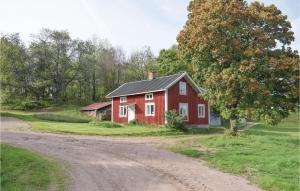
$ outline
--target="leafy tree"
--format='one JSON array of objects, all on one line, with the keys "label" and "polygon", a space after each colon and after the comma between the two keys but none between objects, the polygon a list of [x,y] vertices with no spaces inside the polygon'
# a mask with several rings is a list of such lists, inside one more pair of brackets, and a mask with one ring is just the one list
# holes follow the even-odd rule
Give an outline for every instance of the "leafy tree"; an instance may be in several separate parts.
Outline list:
[{"label": "leafy tree", "polygon": [[95,37],[91,40],[83,41],[79,39],[72,39],[67,31],[62,31],[46,29],[42,29],[38,34],[34,34],[32,40],[27,47],[20,39],[18,34],[13,34],[1,35],[0,46],[1,102],[12,103],[16,105],[23,105],[35,103],[37,99],[39,103],[47,101],[70,103],[87,103],[105,100],[107,93],[111,91],[121,84],[128,81],[139,79],[145,79],[148,70],[153,70],[157,68],[156,59],[149,47],[145,47],[130,54],[129,58],[126,58],[124,51],[120,48],[114,47],[106,40],[101,40]]},{"label": "leafy tree", "polygon": [[157,56],[158,68],[158,73],[161,75],[167,75],[177,73],[183,71],[188,71],[186,63],[185,64],[184,60],[180,59],[177,46],[175,45],[168,49],[162,49],[160,52],[158,58]]},{"label": "leafy tree", "polygon": [[211,104],[219,109],[223,117],[231,120],[231,124],[232,134],[235,135],[237,130],[235,126],[236,119],[242,116],[252,119],[261,119],[271,124],[277,124],[282,118],[287,117],[290,111],[295,109],[299,99],[299,56],[297,51],[293,51],[289,46],[294,39],[290,23],[287,19],[275,5],[266,6],[262,3],[256,2],[249,4],[242,0],[194,0],[190,2],[188,9],[189,12],[188,19],[184,27],[177,37],[180,52],[185,59],[193,66],[193,76],[199,84],[203,84],[206,90],[204,96],[209,100]]},{"label": "leafy tree", "polygon": [[136,51],[132,53],[131,54],[128,61],[126,65],[128,71],[127,72],[127,77],[126,81],[137,80],[142,80],[146,78],[147,76],[147,72],[150,71],[156,71],[157,69],[157,65],[155,57],[150,48],[151,47],[145,47],[140,50]]},{"label": "leafy tree", "polygon": [[0,56],[1,78],[1,89],[2,87],[1,98],[4,103],[10,99],[16,99],[18,95],[27,96],[28,94],[29,85],[28,81],[28,77],[30,73],[29,69],[29,57],[25,46],[21,40],[18,34],[13,34],[9,35],[5,35],[1,36],[0,43]]}]

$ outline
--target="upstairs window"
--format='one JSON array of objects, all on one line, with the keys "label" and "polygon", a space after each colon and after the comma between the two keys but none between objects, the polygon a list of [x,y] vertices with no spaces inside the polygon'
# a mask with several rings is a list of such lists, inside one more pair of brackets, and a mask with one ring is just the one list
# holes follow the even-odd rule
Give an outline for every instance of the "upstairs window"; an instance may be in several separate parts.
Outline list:
[{"label": "upstairs window", "polygon": [[153,100],[153,93],[147,93],[149,94],[145,94],[145,100]]},{"label": "upstairs window", "polygon": [[145,116],[155,116],[155,104],[153,103],[146,103],[145,106]]},{"label": "upstairs window", "polygon": [[125,97],[120,97],[120,103],[124,103],[127,102],[127,98]]},{"label": "upstairs window", "polygon": [[186,82],[179,82],[179,95],[186,95]]},{"label": "upstairs window", "polygon": [[205,104],[198,104],[198,118],[205,118]]},{"label": "upstairs window", "polygon": [[121,117],[126,117],[127,115],[127,106],[120,106],[119,115]]},{"label": "upstairs window", "polygon": [[183,120],[188,121],[188,103],[179,103],[179,114],[182,118],[183,116]]}]

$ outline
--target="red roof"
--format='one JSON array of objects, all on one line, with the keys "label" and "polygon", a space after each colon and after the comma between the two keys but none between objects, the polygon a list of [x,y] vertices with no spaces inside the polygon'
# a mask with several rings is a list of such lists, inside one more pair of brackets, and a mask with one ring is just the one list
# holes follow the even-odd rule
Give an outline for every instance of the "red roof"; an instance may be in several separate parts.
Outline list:
[{"label": "red roof", "polygon": [[94,103],[92,104],[81,108],[80,110],[84,111],[91,110],[101,109],[101,108],[111,105],[111,104],[110,100],[109,102],[104,102]]}]

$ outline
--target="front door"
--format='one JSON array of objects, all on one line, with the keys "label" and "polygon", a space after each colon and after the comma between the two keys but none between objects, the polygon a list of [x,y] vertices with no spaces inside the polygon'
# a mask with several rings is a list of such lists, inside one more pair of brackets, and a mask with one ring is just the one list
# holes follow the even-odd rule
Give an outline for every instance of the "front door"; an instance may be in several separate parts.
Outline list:
[{"label": "front door", "polygon": [[136,120],[135,119],[135,105],[129,105],[128,108],[128,122]]}]

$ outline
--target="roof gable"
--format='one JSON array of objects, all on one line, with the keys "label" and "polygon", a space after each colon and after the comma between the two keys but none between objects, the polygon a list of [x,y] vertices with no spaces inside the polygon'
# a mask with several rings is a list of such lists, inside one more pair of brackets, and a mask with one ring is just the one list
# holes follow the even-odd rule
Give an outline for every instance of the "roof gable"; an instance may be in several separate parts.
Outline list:
[{"label": "roof gable", "polygon": [[122,85],[107,95],[106,97],[116,97],[132,95],[147,93],[151,92],[164,91],[166,90],[180,80],[180,79],[185,78],[192,86],[195,90],[195,91],[199,92],[199,88],[198,87],[188,74],[184,72],[185,73],[180,73],[172,75],[160,77],[150,80],[144,80],[126,83]]}]

